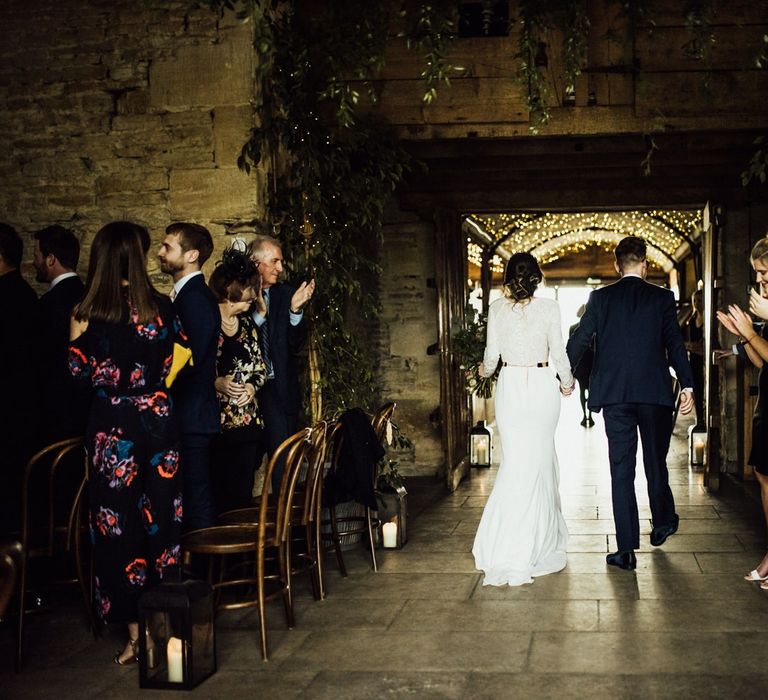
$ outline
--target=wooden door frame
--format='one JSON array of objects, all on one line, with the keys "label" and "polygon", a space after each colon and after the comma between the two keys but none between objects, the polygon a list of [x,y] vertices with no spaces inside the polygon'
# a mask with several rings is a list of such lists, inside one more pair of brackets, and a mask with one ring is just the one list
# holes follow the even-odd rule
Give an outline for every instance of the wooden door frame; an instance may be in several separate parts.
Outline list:
[{"label": "wooden door frame", "polygon": [[458,211],[439,208],[434,213],[436,248],[436,282],[438,294],[438,343],[440,358],[440,397],[443,451],[445,458],[445,481],[449,491],[454,491],[460,482],[470,471],[468,448],[470,423],[469,402],[464,378],[458,362],[453,355],[453,335],[463,323],[467,298],[466,289],[467,249],[461,227],[461,218]]}]

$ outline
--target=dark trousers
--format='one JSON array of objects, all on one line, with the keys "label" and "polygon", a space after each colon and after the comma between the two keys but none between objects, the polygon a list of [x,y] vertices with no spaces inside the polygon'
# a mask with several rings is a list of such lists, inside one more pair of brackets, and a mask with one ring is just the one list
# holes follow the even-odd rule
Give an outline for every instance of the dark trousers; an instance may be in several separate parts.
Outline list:
[{"label": "dark trousers", "polygon": [[[270,458],[282,442],[298,430],[298,416],[294,413],[288,413],[284,409],[276,388],[274,380],[268,380],[259,392],[258,403],[264,422],[267,451]],[[275,465],[272,476],[272,489],[274,494],[278,490],[284,469],[283,461]]]},{"label": "dark trousers", "polygon": [[246,428],[226,429],[215,438],[213,448],[213,463],[212,480],[214,488],[214,499],[217,513],[251,506],[255,472],[260,466],[265,450],[263,431]]},{"label": "dark trousers", "polygon": [[184,532],[212,526],[216,524],[216,514],[211,493],[210,470],[211,448],[214,434],[183,433],[181,437],[180,463],[183,485],[183,524]]},{"label": "dark trousers", "polygon": [[673,495],[669,486],[666,459],[672,432],[672,408],[649,404],[618,404],[604,407],[603,411],[606,433],[609,445],[609,457],[612,485],[612,500],[618,551],[639,549],[639,525],[637,503],[634,484],[637,448],[637,436],[639,431],[643,449],[643,458],[651,510],[654,526],[666,525],[672,522],[675,511]]}]

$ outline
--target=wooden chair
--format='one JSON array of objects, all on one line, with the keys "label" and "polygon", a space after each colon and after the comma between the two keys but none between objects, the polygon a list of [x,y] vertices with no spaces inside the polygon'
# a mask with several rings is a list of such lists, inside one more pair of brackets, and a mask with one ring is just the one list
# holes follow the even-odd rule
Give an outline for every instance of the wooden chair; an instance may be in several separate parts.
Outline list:
[{"label": "wooden chair", "polygon": [[[314,599],[321,600],[325,595],[322,574],[322,550],[320,546],[319,528],[322,493],[322,478],[326,447],[327,422],[321,421],[312,428],[304,465],[297,471],[291,510],[286,512],[288,533],[287,540],[292,576],[303,573],[309,573]],[[254,525],[258,522],[261,498],[258,497],[256,506],[224,512],[218,517],[222,523],[230,525]],[[273,505],[269,513],[274,511]]]},{"label": "wooden chair", "polygon": [[[344,578],[348,575],[341,548],[341,536],[361,535],[367,536],[372,565],[374,572],[378,571],[373,530],[380,525],[378,518],[374,516],[375,511],[366,506],[364,514],[338,517],[335,506],[329,506],[330,535],[325,538],[330,540],[335,552],[340,572]],[[387,424],[391,419],[397,403],[389,402],[379,408],[371,418],[371,424],[379,442],[383,441],[386,434]],[[338,424],[329,443],[331,459],[330,469],[337,470],[343,442],[343,435]],[[378,465],[372,465],[371,478],[375,488],[378,475]],[[346,525],[358,523],[358,525],[340,532],[339,527],[340,522]]]},{"label": "wooden chair", "polygon": [[[181,538],[185,564],[195,555],[209,556],[209,580],[217,594],[217,610],[234,609],[258,605],[262,659],[268,661],[268,651],[265,614],[265,601],[280,597],[283,601],[288,629],[295,625],[291,585],[290,549],[288,544],[289,522],[298,474],[310,445],[311,429],[304,429],[287,438],[277,449],[267,464],[257,519],[250,524],[226,524],[189,532]],[[270,497],[269,491],[273,469],[280,459],[284,459],[284,471],[278,492]],[[221,592],[237,588],[256,588],[256,595],[249,593],[232,602],[221,602]],[[267,553],[273,553],[277,571],[266,574]],[[240,561],[228,567],[227,559],[231,555],[238,555]],[[267,594],[266,581],[275,582],[276,588]]]},{"label": "wooden chair", "polygon": [[17,541],[7,541],[0,544],[0,619],[4,616],[7,607],[13,594],[23,552],[21,543]]},{"label": "wooden chair", "polygon": [[[76,571],[76,578],[61,582],[72,583],[77,582],[82,594],[90,627],[95,633],[97,629],[92,606],[92,584],[90,574],[87,583],[83,565],[82,542],[86,529],[83,507],[83,499],[87,482],[87,463],[85,459],[83,438],[77,437],[56,442],[38,451],[28,462],[25,468],[22,495],[22,521],[21,542],[22,552],[19,570],[17,655],[16,662],[17,671],[21,670],[23,663],[24,631],[26,610],[24,603],[28,585],[30,560],[45,557],[51,559],[60,552],[73,552]],[[65,456],[83,453],[83,468],[73,477],[64,470]],[[74,497],[62,515],[56,494],[67,486],[74,490]]]}]

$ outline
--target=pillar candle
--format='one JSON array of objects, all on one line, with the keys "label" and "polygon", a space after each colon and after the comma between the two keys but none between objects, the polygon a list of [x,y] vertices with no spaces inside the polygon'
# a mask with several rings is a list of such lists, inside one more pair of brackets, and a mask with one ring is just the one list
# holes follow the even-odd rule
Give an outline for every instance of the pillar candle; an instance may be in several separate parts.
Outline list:
[{"label": "pillar candle", "polygon": [[388,522],[383,524],[382,530],[383,536],[383,546],[386,548],[397,548],[397,525],[393,522]]},{"label": "pillar candle", "polygon": [[182,642],[179,638],[174,637],[170,637],[167,644],[168,681],[175,683],[183,683],[183,678]]},{"label": "pillar candle", "polygon": [[705,444],[700,441],[694,442],[693,449],[694,463],[699,464],[703,464],[704,460]]}]

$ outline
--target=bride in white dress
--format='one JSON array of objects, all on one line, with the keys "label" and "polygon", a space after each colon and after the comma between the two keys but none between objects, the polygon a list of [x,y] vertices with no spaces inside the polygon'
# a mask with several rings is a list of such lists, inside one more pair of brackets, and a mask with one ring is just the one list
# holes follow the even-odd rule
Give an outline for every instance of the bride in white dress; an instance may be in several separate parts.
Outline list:
[{"label": "bride in white dress", "polygon": [[[562,336],[559,306],[554,300],[532,297],[543,277],[535,258],[527,253],[517,253],[509,260],[505,276],[505,296],[491,304],[488,317],[487,340],[481,372],[486,376],[493,375],[500,358],[503,363],[495,391],[496,421],[501,440],[502,458],[493,489],[483,513],[473,546],[476,568],[485,571],[484,585],[519,585],[532,583],[533,578],[560,571],[566,566],[567,528],[561,510],[559,490],[559,468],[554,442],[554,435],[560,412],[560,394],[567,396],[572,393],[574,383]],[[559,384],[552,367],[547,366],[550,360],[559,377]]]}]

